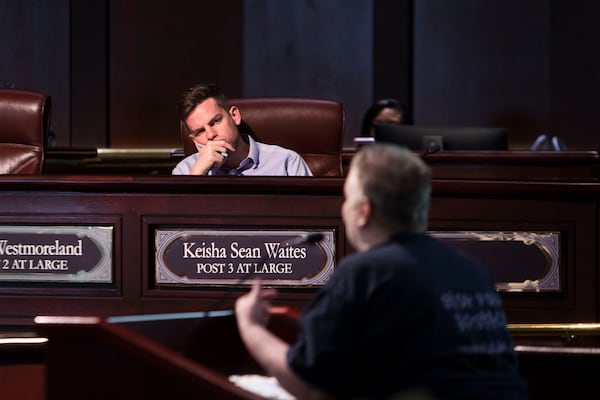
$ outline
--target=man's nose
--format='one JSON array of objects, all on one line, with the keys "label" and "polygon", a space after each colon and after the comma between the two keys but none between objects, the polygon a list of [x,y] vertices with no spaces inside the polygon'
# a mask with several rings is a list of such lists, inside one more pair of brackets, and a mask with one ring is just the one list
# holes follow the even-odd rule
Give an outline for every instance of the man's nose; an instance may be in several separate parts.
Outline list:
[{"label": "man's nose", "polygon": [[215,138],[217,136],[217,132],[214,127],[210,127],[210,126],[205,129],[206,135],[207,140],[211,140]]}]

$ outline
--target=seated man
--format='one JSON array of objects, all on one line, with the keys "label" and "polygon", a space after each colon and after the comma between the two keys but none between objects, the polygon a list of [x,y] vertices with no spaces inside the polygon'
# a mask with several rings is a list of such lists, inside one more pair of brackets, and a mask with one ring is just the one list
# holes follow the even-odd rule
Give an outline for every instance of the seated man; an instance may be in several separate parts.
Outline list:
[{"label": "seated man", "polygon": [[373,144],[360,149],[352,160],[344,188],[344,202],[341,209],[347,239],[358,252],[348,256],[337,267],[329,282],[317,293],[300,318],[298,338],[291,346],[267,329],[270,301],[276,294],[274,289],[264,289],[257,280],[250,291],[237,300],[235,309],[240,335],[249,351],[270,376],[277,378],[281,385],[298,399],[405,399],[529,399],[528,389],[518,370],[511,336],[507,328],[502,301],[486,268],[426,233],[431,189],[430,170],[418,156],[400,146]]},{"label": "seated man", "polygon": [[228,100],[219,90],[216,84],[208,83],[195,85],[183,93],[178,104],[181,121],[187,126],[191,138],[196,144],[198,151],[179,162],[172,171],[172,175],[251,175],[274,176],[312,176],[312,173],[303,158],[296,152],[276,145],[272,145],[256,142],[252,136],[238,129],[243,119],[240,110],[234,105],[230,105]]}]

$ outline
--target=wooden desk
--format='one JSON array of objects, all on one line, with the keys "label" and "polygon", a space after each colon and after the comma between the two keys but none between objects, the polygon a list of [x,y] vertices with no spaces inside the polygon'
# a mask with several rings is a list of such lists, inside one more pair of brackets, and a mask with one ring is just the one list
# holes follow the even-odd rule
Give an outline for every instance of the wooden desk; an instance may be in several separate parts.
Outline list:
[{"label": "wooden desk", "polygon": [[[79,399],[83,391],[89,399],[104,399],[108,397],[160,399],[202,394],[217,399],[257,399],[261,398],[237,388],[227,380],[231,374],[264,374],[263,370],[248,353],[239,336],[234,316],[230,311],[211,315],[202,313],[142,315],[102,318],[90,315],[84,318],[62,317],[37,317],[36,330],[48,339],[45,361],[48,379],[46,399]],[[600,351],[597,338],[599,324],[543,324],[510,324],[509,329],[514,336],[520,371],[528,382],[533,399],[570,398],[579,393],[598,393],[597,372],[600,365]],[[272,315],[269,329],[288,343],[293,342],[296,334],[297,317],[279,312]],[[584,348],[578,340],[584,338],[592,339]]]},{"label": "wooden desk", "polygon": [[[111,283],[3,282],[0,288],[0,323],[6,327],[29,325],[37,314],[110,315],[207,310],[216,306],[231,307],[233,300],[247,288],[199,287],[159,287],[154,280],[154,231],[161,227],[200,227],[206,229],[257,229],[331,230],[335,233],[336,257],[342,256],[348,251],[339,212],[342,200],[342,180],[330,178],[255,178],[115,176],[78,175],[74,176],[0,176],[0,226],[111,226],[113,231],[112,278]],[[315,288],[282,289],[281,301],[299,307],[315,292]]]},{"label": "wooden desk", "polygon": [[[0,176],[0,226],[70,226],[107,225],[112,227],[112,279],[109,283],[83,284],[52,282],[2,282],[0,286],[0,323],[4,329],[31,326],[35,315],[113,315],[211,310],[217,303],[226,309],[246,287],[180,286],[163,288],[154,282],[154,231],[160,227],[200,227],[210,229],[277,229],[332,230],[335,234],[335,256],[338,260],[353,250],[346,240],[340,214],[343,180],[339,178],[195,177],[104,175],[52,175],[48,176]],[[502,291],[509,322],[599,322],[600,285],[597,279],[598,255],[600,183],[595,179],[514,179],[434,179],[429,229],[436,232],[478,233],[545,232],[555,233],[558,239],[555,277],[559,284],[555,291]],[[301,308],[317,288],[293,287],[281,289],[279,304]],[[502,261],[494,273],[516,274],[525,267],[519,257],[511,258],[512,252],[505,252],[497,257]]]},{"label": "wooden desk", "polygon": [[[434,178],[445,179],[492,179],[559,180],[572,179],[576,180],[600,178],[600,158],[596,150],[551,151],[519,151],[443,151],[426,156],[426,160],[434,168]],[[170,175],[173,168],[183,157],[183,151],[179,149],[104,149],[49,149],[45,157],[44,173],[55,175],[72,174],[95,175],[125,174],[130,175]],[[343,172],[347,172],[351,160],[356,150],[352,148],[344,148],[342,154]]]},{"label": "wooden desk", "polygon": [[589,397],[596,398],[600,393],[600,389],[597,384],[597,372],[600,368],[600,324],[596,323],[579,324],[550,324],[509,324],[508,328],[513,336],[518,357],[520,370],[528,381],[533,399],[569,398],[576,397],[578,393],[586,393]]},{"label": "wooden desk", "polygon": [[[425,156],[425,160],[433,169],[433,178],[438,179],[461,179],[470,180],[474,179],[503,180],[511,179],[516,180],[587,180],[600,178],[600,158],[596,150],[578,150],[575,151],[443,151]],[[345,148],[343,154],[343,168],[346,173],[355,150],[351,148]]]},{"label": "wooden desk", "polygon": [[224,371],[219,367],[226,363],[238,373],[256,373],[260,369],[246,351],[239,337],[233,315],[206,317],[193,312],[194,316],[158,319],[159,315],[145,315],[153,319],[143,321],[117,322],[95,316],[79,317],[40,317],[36,319],[38,332],[48,338],[45,361],[47,373],[47,399],[79,399],[84,392],[87,399],[121,398],[126,399],[142,398],[146,399],[193,398],[261,400],[261,397],[241,389],[228,381],[229,371]]}]

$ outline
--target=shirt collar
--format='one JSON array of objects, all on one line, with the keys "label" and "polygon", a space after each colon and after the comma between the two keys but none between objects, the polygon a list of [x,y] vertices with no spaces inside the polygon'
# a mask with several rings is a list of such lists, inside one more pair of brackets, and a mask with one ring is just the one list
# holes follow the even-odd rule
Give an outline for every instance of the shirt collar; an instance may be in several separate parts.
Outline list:
[{"label": "shirt collar", "polygon": [[256,141],[251,137],[253,136],[248,135],[249,150],[247,158],[240,163],[240,168],[246,164],[248,164],[245,169],[253,168],[257,168],[259,164],[259,147]]}]

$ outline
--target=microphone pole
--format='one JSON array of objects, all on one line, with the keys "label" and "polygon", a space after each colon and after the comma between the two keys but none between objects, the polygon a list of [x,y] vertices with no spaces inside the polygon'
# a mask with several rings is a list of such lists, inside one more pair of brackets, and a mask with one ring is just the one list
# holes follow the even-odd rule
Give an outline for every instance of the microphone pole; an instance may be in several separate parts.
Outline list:
[{"label": "microphone pole", "polygon": [[284,247],[288,247],[290,246],[302,244],[304,243],[311,244],[319,242],[324,239],[322,238],[325,236],[321,233],[317,232],[313,232],[306,235],[298,236],[297,238],[289,240],[283,243]]}]

